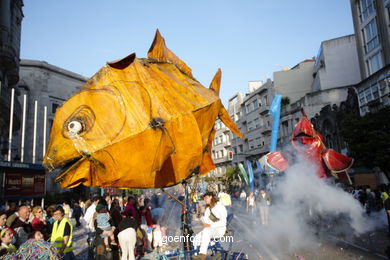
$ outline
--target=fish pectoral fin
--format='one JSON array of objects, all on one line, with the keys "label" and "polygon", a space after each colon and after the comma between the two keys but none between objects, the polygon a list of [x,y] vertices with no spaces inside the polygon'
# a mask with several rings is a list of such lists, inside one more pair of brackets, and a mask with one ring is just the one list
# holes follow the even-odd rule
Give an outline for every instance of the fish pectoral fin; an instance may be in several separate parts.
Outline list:
[{"label": "fish pectoral fin", "polygon": [[209,135],[208,142],[206,146],[203,151],[203,154],[202,161],[200,169],[200,173],[202,176],[206,174],[210,171],[214,169],[215,169],[215,165],[211,156],[212,146],[212,142],[213,142],[216,131],[214,128],[213,128]]},{"label": "fish pectoral fin", "polygon": [[244,138],[243,134],[240,131],[236,125],[230,117],[228,113],[224,107],[222,105],[219,112],[219,115],[218,115],[221,121],[234,133],[242,139]]},{"label": "fish pectoral fin", "polygon": [[337,152],[332,149],[328,149],[323,153],[322,157],[328,169],[335,173],[339,172],[343,172],[349,169],[352,165],[354,161],[353,158],[347,156]]},{"label": "fish pectoral fin", "polygon": [[273,152],[266,154],[265,160],[267,165],[268,166],[278,171],[285,171],[289,166],[289,164],[287,160],[284,155],[280,152]]},{"label": "fish pectoral fin", "polygon": [[163,164],[168,158],[168,157],[174,153],[175,153],[175,147],[171,136],[166,128],[161,129],[163,130],[154,130],[157,131],[161,131],[161,137],[158,145],[156,148],[154,155],[152,166],[152,172],[155,171],[159,171],[161,168]]}]

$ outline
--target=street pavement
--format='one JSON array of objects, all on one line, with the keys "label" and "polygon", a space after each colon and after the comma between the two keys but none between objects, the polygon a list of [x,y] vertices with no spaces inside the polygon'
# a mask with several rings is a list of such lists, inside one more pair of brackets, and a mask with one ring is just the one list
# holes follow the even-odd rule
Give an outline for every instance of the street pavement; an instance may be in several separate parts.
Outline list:
[{"label": "street pavement", "polygon": [[[262,228],[259,223],[247,218],[247,212],[241,207],[235,206],[233,211],[235,216],[231,224],[231,228],[234,232],[232,247],[232,251],[246,253],[249,259],[269,260],[364,260],[379,260],[388,259],[385,255],[385,249],[390,243],[385,228],[377,230],[363,235],[359,237],[347,237],[330,233],[325,236],[322,236],[309,247],[296,250],[292,252],[283,247],[284,241],[279,241],[282,246],[275,252],[262,245],[261,241],[261,232]],[[165,205],[168,230],[168,235],[180,235],[180,213],[181,205],[174,201],[168,201]],[[87,230],[83,227],[78,228],[74,228],[74,252],[77,260],[88,259]],[[195,233],[199,232],[203,228],[199,219],[193,218],[192,227]],[[180,248],[180,243],[173,243],[164,247],[162,251]],[[156,251],[145,256],[143,259],[156,259]],[[244,226],[250,228],[255,232],[240,232]],[[223,247],[227,249],[230,243],[222,243]],[[75,224],[73,218],[71,223]]]}]

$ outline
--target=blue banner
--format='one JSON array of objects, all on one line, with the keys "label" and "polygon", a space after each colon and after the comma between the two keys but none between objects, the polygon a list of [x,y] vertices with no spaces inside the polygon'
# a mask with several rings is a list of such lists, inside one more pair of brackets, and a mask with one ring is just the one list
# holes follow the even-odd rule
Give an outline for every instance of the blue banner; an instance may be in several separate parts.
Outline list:
[{"label": "blue banner", "polygon": [[262,170],[261,165],[259,161],[256,161],[256,165],[257,169],[256,172],[261,175],[263,173]]},{"label": "blue banner", "polygon": [[264,182],[262,174],[265,173],[264,169],[262,169],[261,164],[259,161],[256,161],[256,167],[257,167],[256,171],[258,174],[259,186],[260,188],[264,188],[265,184],[265,180]]},{"label": "blue banner", "polygon": [[273,115],[273,124],[271,137],[270,142],[270,152],[275,152],[276,150],[278,135],[279,126],[280,118],[281,103],[282,95],[278,94],[275,94],[273,101],[270,107],[269,114]]},{"label": "blue banner", "polygon": [[254,177],[253,173],[252,164],[251,162],[247,160],[246,162],[247,164],[249,179],[249,184],[252,192],[254,192]]}]

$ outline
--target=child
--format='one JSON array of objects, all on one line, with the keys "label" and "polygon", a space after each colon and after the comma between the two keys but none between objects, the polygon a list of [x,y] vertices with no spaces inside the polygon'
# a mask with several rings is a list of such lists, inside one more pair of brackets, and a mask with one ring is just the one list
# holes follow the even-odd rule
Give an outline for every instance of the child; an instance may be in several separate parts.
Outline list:
[{"label": "child", "polygon": [[44,240],[44,236],[40,231],[37,230],[33,231],[31,234],[30,232],[29,239],[34,239],[38,241],[40,241]]},{"label": "child", "polygon": [[11,253],[15,253],[16,251],[16,247],[12,244],[11,244],[13,237],[13,233],[7,228],[5,228],[0,231],[0,241],[1,239],[0,254],[1,256],[5,254]]},{"label": "child", "polygon": [[111,245],[118,245],[115,241],[114,233],[115,227],[111,227],[109,220],[110,217],[106,211],[105,206],[99,203],[96,207],[96,212],[98,213],[96,217],[97,225],[97,227],[103,231],[102,235],[100,236],[104,239],[104,243],[106,247],[106,251],[110,252],[111,248],[109,247],[108,238],[109,236],[111,240]]}]

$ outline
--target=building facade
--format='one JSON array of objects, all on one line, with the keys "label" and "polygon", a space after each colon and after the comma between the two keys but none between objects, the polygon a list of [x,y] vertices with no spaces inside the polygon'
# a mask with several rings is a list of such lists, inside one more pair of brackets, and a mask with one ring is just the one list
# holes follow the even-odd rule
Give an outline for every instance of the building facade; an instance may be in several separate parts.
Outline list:
[{"label": "building facade", "polygon": [[[19,96],[19,102],[24,105],[23,97],[26,96],[26,125],[24,151],[24,157],[23,161],[32,163],[41,164],[43,160],[44,154],[49,140],[51,128],[56,110],[60,106],[70,97],[78,91],[88,78],[55,66],[43,61],[29,60],[21,60],[20,67],[20,78],[19,87],[22,91],[22,95]],[[53,182],[55,174],[48,174],[46,181],[46,188],[47,192],[55,192],[59,191],[59,185]],[[18,154],[17,158],[21,158],[22,148],[20,142],[22,133],[19,131],[19,137],[16,142]],[[35,106],[37,107],[36,120],[34,118]],[[34,138],[34,122],[36,125],[36,135]]]},{"label": "building facade", "polygon": [[363,115],[369,112],[375,112],[384,107],[390,105],[389,91],[390,81],[390,0],[350,0],[353,21],[356,38],[358,59],[359,59],[359,66],[362,77],[362,81],[356,85],[359,99],[360,114]]},{"label": "building facade", "polygon": [[[11,88],[15,88],[19,80],[20,47],[21,29],[21,25],[23,17],[23,13],[22,9],[23,5],[23,0],[2,0],[0,3],[0,144],[1,160],[7,159],[9,135],[10,118],[11,108]],[[13,119],[13,128],[11,132],[18,130],[20,126],[21,107],[17,100],[13,106],[15,116]],[[14,95],[18,95],[18,90],[17,87],[14,91]]]},{"label": "building facade", "polygon": [[[345,36],[325,41],[321,43],[316,59],[312,62],[305,61],[306,66],[311,65],[313,71],[312,75],[300,73],[307,80],[300,80],[306,82],[311,82],[311,89],[296,101],[282,106],[279,136],[279,145],[283,146],[289,144],[295,125],[302,116],[301,109],[303,108],[309,119],[318,118],[322,111],[328,111],[340,106],[341,103],[346,101],[351,87],[360,82],[361,78],[356,51],[356,43],[354,35]],[[321,120],[321,124],[317,119],[316,129],[320,132],[324,130],[327,134],[327,143],[332,145],[328,148],[332,148],[340,152],[346,145],[341,141],[337,129],[336,118],[328,117],[328,120]],[[281,86],[293,90],[296,86],[292,80],[291,85]],[[279,78],[283,76],[282,74],[287,72],[279,72]],[[275,80],[275,85],[279,84]]]},{"label": "building facade", "polygon": [[232,163],[237,166],[239,162],[245,165],[245,160],[255,161],[261,158],[262,155],[266,154],[269,150],[269,142],[272,126],[272,117],[268,114],[269,108],[272,102],[275,91],[274,92],[273,82],[269,79],[264,83],[257,82],[257,87],[255,88],[250,87],[256,83],[250,82],[249,87],[250,92],[241,100],[239,116],[235,116],[234,120],[240,130],[244,136],[244,141],[237,136],[232,136],[231,146],[233,153],[233,158]]}]

